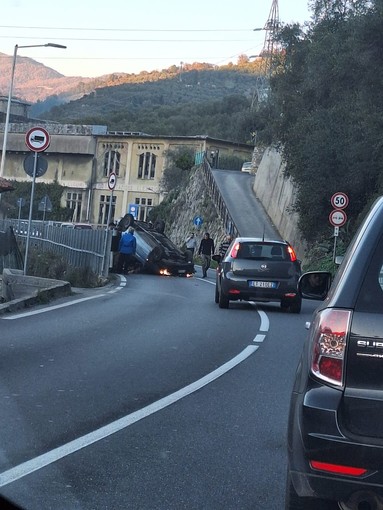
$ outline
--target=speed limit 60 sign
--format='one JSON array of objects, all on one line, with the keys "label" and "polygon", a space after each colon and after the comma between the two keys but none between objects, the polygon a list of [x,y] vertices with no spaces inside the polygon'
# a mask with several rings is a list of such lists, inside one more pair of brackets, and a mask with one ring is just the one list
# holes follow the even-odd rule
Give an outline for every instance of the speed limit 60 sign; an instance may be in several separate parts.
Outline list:
[{"label": "speed limit 60 sign", "polygon": [[349,202],[349,198],[348,197],[345,193],[341,192],[337,192],[332,195],[331,200],[331,205],[332,205],[334,209],[343,209],[347,207]]}]

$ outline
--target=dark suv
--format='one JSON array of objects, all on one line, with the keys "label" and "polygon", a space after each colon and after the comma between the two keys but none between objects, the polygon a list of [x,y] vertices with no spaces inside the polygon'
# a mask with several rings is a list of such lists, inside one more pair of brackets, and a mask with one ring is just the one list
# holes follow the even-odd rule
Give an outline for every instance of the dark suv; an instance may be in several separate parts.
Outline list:
[{"label": "dark suv", "polygon": [[330,275],[326,273],[303,274],[297,287],[303,298],[324,300],[314,314],[298,367],[291,400],[288,431],[288,468],[286,502],[286,509],[310,509],[376,510],[383,508],[383,196],[374,204],[349,247],[330,289]]},{"label": "dark suv", "polygon": [[261,238],[237,237],[230,245],[224,257],[218,265],[216,277],[215,302],[219,304],[219,308],[228,308],[230,301],[236,301],[240,300],[269,302],[274,301],[280,302],[281,308],[298,314],[301,309],[301,298],[298,294],[297,286],[301,271],[300,264],[291,245],[285,241],[273,240],[265,240]]}]

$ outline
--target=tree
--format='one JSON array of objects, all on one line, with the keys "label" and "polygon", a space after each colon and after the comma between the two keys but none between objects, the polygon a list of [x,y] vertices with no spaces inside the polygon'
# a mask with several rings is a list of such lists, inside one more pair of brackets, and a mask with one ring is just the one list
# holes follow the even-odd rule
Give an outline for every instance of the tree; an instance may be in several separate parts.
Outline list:
[{"label": "tree", "polygon": [[186,185],[190,176],[190,172],[194,164],[194,149],[187,146],[183,147],[179,147],[165,152],[166,160],[166,166],[164,169],[160,184],[162,191],[169,192],[178,189]]},{"label": "tree", "polygon": [[261,137],[272,141],[281,148],[286,165],[286,174],[292,178],[297,188],[296,209],[300,217],[300,226],[303,236],[309,241],[324,239],[332,235],[327,216],[331,210],[330,199],[334,192],[343,191],[351,197],[347,211],[350,234],[354,231],[366,204],[382,191],[383,143],[379,119],[382,115],[383,94],[382,89],[383,71],[377,63],[383,50],[383,21],[380,0],[373,6],[367,1],[319,1],[315,2],[317,20],[306,30],[297,25],[283,27],[279,35],[283,50],[280,55],[277,70],[271,80],[271,93],[269,102],[262,110],[264,127]]}]

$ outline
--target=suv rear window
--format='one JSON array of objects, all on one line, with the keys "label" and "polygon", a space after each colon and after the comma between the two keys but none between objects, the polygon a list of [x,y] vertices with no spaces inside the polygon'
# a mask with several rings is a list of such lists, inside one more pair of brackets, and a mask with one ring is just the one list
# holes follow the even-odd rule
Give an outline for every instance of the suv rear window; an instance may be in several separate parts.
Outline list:
[{"label": "suv rear window", "polygon": [[286,260],[290,260],[285,245],[268,243],[241,243],[238,253],[237,258],[240,259],[246,259],[269,260],[277,260],[281,261]]},{"label": "suv rear window", "polygon": [[383,307],[383,235],[380,239],[369,266],[367,270],[366,275],[363,281],[355,308],[358,311],[377,313],[382,313]]}]

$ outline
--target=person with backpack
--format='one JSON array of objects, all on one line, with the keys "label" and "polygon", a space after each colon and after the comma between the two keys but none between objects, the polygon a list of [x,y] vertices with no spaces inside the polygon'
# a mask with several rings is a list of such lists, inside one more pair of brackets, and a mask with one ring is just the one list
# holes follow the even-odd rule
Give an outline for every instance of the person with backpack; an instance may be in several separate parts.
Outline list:
[{"label": "person with backpack", "polygon": [[136,239],[134,235],[134,228],[129,226],[126,231],[122,233],[119,244],[119,255],[117,267],[117,273],[122,273],[127,274],[132,266],[135,266],[136,262],[135,256],[136,250]]}]

